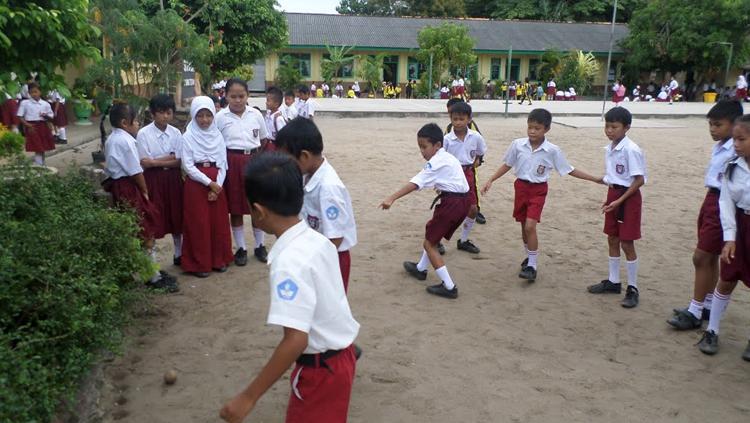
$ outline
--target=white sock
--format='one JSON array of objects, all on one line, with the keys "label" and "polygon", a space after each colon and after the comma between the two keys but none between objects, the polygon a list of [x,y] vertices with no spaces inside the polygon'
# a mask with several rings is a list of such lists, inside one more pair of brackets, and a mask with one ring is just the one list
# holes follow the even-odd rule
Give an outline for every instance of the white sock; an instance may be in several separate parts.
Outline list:
[{"label": "white sock", "polygon": [[528,251],[528,263],[527,265],[535,269],[537,269],[537,264],[538,250],[536,251]]},{"label": "white sock", "polygon": [[429,258],[427,252],[423,250],[423,253],[418,263],[417,264],[417,270],[422,271],[426,271],[430,263]]},{"label": "white sock", "polygon": [[182,253],[182,235],[180,234],[173,234],[172,237],[173,237],[174,249],[174,257],[181,257]]},{"label": "white sock", "polygon": [[704,307],[704,303],[702,302],[697,301],[694,299],[692,299],[689,305],[688,310],[695,318],[700,319],[702,315],[702,311]]},{"label": "white sock", "polygon": [[[153,263],[157,263],[157,261],[156,252],[154,248],[149,249],[151,250],[147,250],[147,254]],[[159,271],[157,270],[154,275],[150,278],[150,282],[154,283],[161,279],[161,275]]]},{"label": "white sock", "polygon": [[638,288],[637,284],[637,280],[638,260],[635,260],[626,262],[627,277],[628,281],[628,286],[632,286]]},{"label": "white sock", "polygon": [[703,308],[708,309],[706,310],[711,310],[712,306],[713,297],[713,293],[708,293],[705,298],[703,302]]},{"label": "white sock", "polygon": [[528,257],[529,252],[528,245],[529,244],[524,243],[524,254]]},{"label": "white sock", "polygon": [[471,231],[474,225],[475,221],[476,220],[471,218],[467,217],[466,217],[463,223],[463,227],[461,237],[460,239],[462,243],[467,241],[469,234]]},{"label": "white sock", "polygon": [[242,226],[232,227],[232,231],[234,239],[238,249],[242,249],[247,250],[244,233],[244,226],[240,225]]},{"label": "white sock", "polygon": [[713,302],[708,326],[706,331],[712,331],[718,334],[719,330],[720,322],[726,309],[732,294],[726,295],[721,294],[716,290],[713,295]]},{"label": "white sock", "polygon": [[65,127],[58,129],[58,137],[62,140],[67,140],[66,129]]},{"label": "white sock", "polygon": [[438,277],[442,280],[443,285],[449,290],[452,290],[455,286],[450,276],[446,266],[442,266],[441,268],[436,269],[436,273]]},{"label": "white sock", "polygon": [[33,160],[35,164],[40,165],[44,165],[44,156],[41,154],[34,154]]},{"label": "white sock", "polygon": [[613,283],[620,283],[620,257],[609,257],[609,280]]},{"label": "white sock", "polygon": [[255,241],[255,248],[258,248],[264,245],[264,234],[265,234],[263,230],[255,228],[253,228],[253,232]]}]

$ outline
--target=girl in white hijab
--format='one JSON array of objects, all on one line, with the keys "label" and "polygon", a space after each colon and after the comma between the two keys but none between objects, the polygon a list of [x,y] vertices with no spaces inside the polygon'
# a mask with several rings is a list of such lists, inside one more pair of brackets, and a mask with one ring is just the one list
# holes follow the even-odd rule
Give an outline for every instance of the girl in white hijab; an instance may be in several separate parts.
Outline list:
[{"label": "girl in white hijab", "polygon": [[191,120],[183,136],[182,153],[182,168],[187,175],[184,190],[183,224],[184,228],[183,254],[181,264],[183,270],[198,277],[204,278],[209,276],[211,271],[224,272],[234,257],[232,253],[227,203],[222,187],[227,171],[227,159],[225,142],[214,121],[215,109],[213,101],[209,97],[201,96],[194,99],[191,105]]},{"label": "girl in white hijab", "polygon": [[748,93],[748,84],[746,78],[742,73],[738,77],[736,85],[736,99],[741,102],[745,101]]}]

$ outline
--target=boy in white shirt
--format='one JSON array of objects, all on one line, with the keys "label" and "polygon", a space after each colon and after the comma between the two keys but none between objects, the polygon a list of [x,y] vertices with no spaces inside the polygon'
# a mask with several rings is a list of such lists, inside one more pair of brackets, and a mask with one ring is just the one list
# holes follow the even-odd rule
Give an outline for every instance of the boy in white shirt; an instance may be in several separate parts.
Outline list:
[{"label": "boy in white shirt", "polygon": [[620,293],[621,287],[619,275],[620,259],[620,249],[625,253],[628,284],[625,297],[621,303],[624,308],[635,308],[639,302],[639,291],[637,285],[638,262],[634,241],[641,238],[641,225],[642,201],[640,189],[647,180],[645,158],[639,146],[626,136],[632,122],[632,114],[624,107],[614,107],[605,114],[605,132],[611,143],[605,147],[605,165],[606,173],[602,181],[609,186],[607,197],[602,207],[605,216],[604,233],[608,235],[609,257],[609,278],[587,288],[591,294]]},{"label": "boy in white shirt", "polygon": [[298,116],[308,119],[312,120],[314,119],[315,109],[316,103],[310,98],[311,94],[309,89],[305,86],[300,86],[298,91],[299,93],[299,98],[298,102],[296,106],[297,108]]},{"label": "boy in white shirt", "polygon": [[264,151],[272,151],[276,149],[274,142],[279,131],[286,125],[287,121],[280,109],[282,102],[282,91],[276,87],[269,87],[267,91],[266,100],[266,106],[265,123],[267,128],[268,140],[267,144],[264,147]]},{"label": "boy in white shirt", "polygon": [[302,174],[293,159],[286,154],[271,152],[259,156],[248,165],[245,184],[252,217],[264,231],[277,235],[277,240],[268,256],[271,299],[267,323],[283,327],[283,338],[264,367],[249,385],[223,407],[220,413],[221,418],[229,422],[241,422],[252,410],[262,395],[297,361],[290,377],[292,390],[286,412],[286,422],[335,423],[346,423],[356,363],[352,344],[359,332],[359,324],[352,316],[339,271],[336,248],[327,238],[308,227],[298,216],[303,204]]},{"label": "boy in white shirt", "polygon": [[602,182],[601,178],[596,178],[570,165],[561,149],[547,140],[546,135],[550,129],[552,121],[552,114],[545,109],[535,109],[530,112],[527,119],[527,137],[514,140],[505,155],[504,162],[482,189],[482,194],[486,194],[491,188],[493,182],[512,169],[517,178],[514,184],[515,195],[513,217],[520,223],[526,258],[522,261],[519,277],[534,283],[537,274],[538,240],[536,226],[541,220],[541,215],[548,190],[547,182],[553,169],[562,176],[567,175],[598,183]]},{"label": "boy in white shirt", "polygon": [[289,90],[284,93],[284,100],[282,104],[279,108],[283,116],[286,121],[290,121],[297,117],[298,112],[296,106],[297,100],[292,90]]}]

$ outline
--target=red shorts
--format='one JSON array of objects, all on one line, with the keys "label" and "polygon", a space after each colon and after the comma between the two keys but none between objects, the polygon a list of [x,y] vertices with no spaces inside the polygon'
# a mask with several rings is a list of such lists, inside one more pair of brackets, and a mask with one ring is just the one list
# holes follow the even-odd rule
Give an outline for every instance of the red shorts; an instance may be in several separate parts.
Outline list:
[{"label": "red shorts", "polygon": [[54,140],[51,132],[46,122],[42,121],[37,121],[33,122],[29,122],[34,128],[24,128],[24,134],[26,142],[25,145],[25,150],[28,152],[42,153],[46,151],[55,150],[55,145]]},{"label": "red shorts", "polygon": [[347,422],[349,404],[356,368],[356,361],[353,349],[351,345],[336,355],[325,360],[324,365],[312,366],[296,364],[290,376],[291,392],[287,408],[286,423],[343,423]]},{"label": "red shorts", "polygon": [[[624,204],[617,210],[605,214],[604,233],[608,235],[617,237],[623,241],[633,241],[641,238],[640,230],[642,201],[640,190],[626,200]],[[610,187],[607,196],[607,203],[617,200],[626,189]]]},{"label": "red shorts", "polygon": [[246,215],[251,214],[244,187],[244,169],[254,155],[227,151],[228,168],[226,178],[223,186],[227,199],[229,214],[234,215]]},{"label": "red shorts", "polygon": [[342,251],[338,252],[340,270],[343,282],[345,292],[348,292],[348,287],[350,274],[351,260],[350,252],[348,251]]},{"label": "red shorts", "polygon": [[516,179],[514,183],[515,194],[513,216],[517,222],[523,222],[527,219],[532,219],[540,222],[543,208],[548,190],[548,185],[546,182],[542,183],[533,183],[520,179]]},{"label": "red shorts", "polygon": [[744,101],[747,96],[748,92],[748,89],[746,88],[738,88],[736,91],[736,99],[740,101]]},{"label": "red shorts", "polygon": [[556,92],[556,87],[547,87],[547,95],[551,96],[555,96]]},{"label": "red shorts", "polygon": [[425,239],[434,245],[438,244],[443,238],[450,240],[454,232],[462,223],[466,217],[470,206],[469,194],[444,193],[434,210],[432,220],[427,222],[425,229]]},{"label": "red shorts", "polygon": [[736,214],[737,224],[736,241],[735,258],[728,264],[721,261],[720,266],[720,277],[722,281],[734,282],[740,280],[747,286],[750,287],[750,215],[745,214],[742,210],[738,209]]},{"label": "red shorts", "polygon": [[153,202],[147,200],[130,177],[123,177],[113,181],[110,191],[112,195],[113,202],[117,205],[134,209],[138,217],[138,222],[141,229],[139,235],[143,239],[153,239],[158,230],[158,222],[160,219],[158,209],[154,206]]},{"label": "red shorts", "polygon": [[155,207],[159,210],[160,216],[155,235],[157,239],[162,237],[167,234],[181,234],[183,221],[183,182],[180,168],[149,168],[144,170],[144,175],[148,189],[150,198]]},{"label": "red shorts", "polygon": [[706,195],[700,210],[697,223],[698,235],[697,249],[713,254],[720,255],[723,247],[723,232],[720,219],[719,204],[719,193],[709,190]]},{"label": "red shorts", "polygon": [[475,206],[478,205],[478,192],[476,184],[477,184],[475,173],[475,168],[471,165],[462,165],[463,170],[469,187],[469,190],[467,194],[470,204]]}]

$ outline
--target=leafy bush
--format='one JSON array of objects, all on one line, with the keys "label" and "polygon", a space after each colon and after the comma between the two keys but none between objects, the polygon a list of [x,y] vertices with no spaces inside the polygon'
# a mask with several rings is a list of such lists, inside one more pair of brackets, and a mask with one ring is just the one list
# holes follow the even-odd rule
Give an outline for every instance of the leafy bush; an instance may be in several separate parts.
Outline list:
[{"label": "leafy bush", "polygon": [[302,79],[302,74],[299,68],[299,61],[295,58],[289,55],[282,56],[282,58],[275,74],[276,80],[276,86],[285,91],[288,90],[296,90]]},{"label": "leafy bush", "polygon": [[102,349],[115,349],[120,338],[120,329],[127,318],[128,304],[141,294],[134,289],[153,268],[141,249],[135,215],[109,209],[105,202],[95,199],[91,185],[80,176],[40,175],[29,165],[16,169],[15,178],[0,178],[0,399],[0,421],[29,422],[47,422],[61,402],[74,396],[78,382]]},{"label": "leafy bush", "polygon": [[574,87],[579,97],[583,95],[590,89],[599,70],[599,65],[592,53],[584,53],[580,50],[572,52],[562,60],[562,68],[557,85],[558,89],[566,90],[570,87]]},{"label": "leafy bush", "polygon": [[0,123],[0,158],[11,158],[22,154],[25,143],[24,137],[17,133],[10,131]]}]

